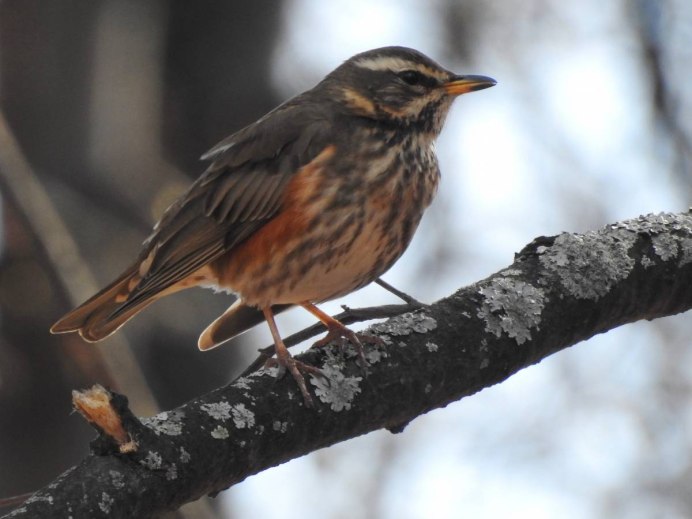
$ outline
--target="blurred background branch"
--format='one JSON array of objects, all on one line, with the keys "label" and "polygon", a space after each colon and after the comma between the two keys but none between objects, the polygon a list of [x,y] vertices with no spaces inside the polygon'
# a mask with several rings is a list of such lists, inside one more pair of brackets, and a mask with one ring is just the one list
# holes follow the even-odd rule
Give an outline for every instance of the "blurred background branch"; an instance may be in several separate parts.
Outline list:
[{"label": "blurred background branch", "polygon": [[[0,110],[0,182],[6,202],[12,203],[15,210],[21,214],[34,242],[40,247],[45,259],[44,268],[53,275],[64,289],[70,305],[76,306],[95,293],[99,287],[79,253],[76,245],[48,196],[28,165],[10,131],[3,114]],[[128,344],[122,336],[117,336],[107,349],[98,344],[94,346],[97,363],[102,365],[108,384],[121,390],[127,388],[135,402],[137,411],[146,416],[158,413],[158,407]]]}]

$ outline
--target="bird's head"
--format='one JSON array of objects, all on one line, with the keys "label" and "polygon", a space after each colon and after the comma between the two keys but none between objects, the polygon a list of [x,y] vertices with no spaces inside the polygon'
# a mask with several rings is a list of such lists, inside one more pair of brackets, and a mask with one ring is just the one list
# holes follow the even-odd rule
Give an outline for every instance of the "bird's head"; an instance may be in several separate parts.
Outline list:
[{"label": "bird's head", "polygon": [[327,76],[322,85],[326,92],[349,113],[381,121],[388,124],[399,124],[405,127],[416,126],[421,130],[437,135],[441,129],[446,115],[453,100],[458,95],[495,86],[496,81],[488,77],[472,75],[455,75],[418,51],[402,47],[386,47],[372,50],[353,56]]}]

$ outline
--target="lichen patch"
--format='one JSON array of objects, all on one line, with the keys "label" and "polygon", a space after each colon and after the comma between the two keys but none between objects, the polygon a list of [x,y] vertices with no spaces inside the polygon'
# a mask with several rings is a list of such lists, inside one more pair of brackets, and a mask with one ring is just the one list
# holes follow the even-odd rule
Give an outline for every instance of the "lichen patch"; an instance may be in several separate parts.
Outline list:
[{"label": "lichen patch", "polygon": [[105,514],[109,514],[111,510],[111,506],[112,506],[114,502],[114,498],[105,492],[102,492],[100,500],[98,504],[100,510]]},{"label": "lichen patch", "polygon": [[160,454],[154,451],[149,451],[144,459],[140,460],[140,464],[151,470],[159,470],[162,466],[163,462],[162,458]]},{"label": "lichen patch", "polygon": [[205,403],[200,406],[201,410],[208,414],[213,419],[222,421],[227,420],[231,418],[231,406],[228,402],[222,401],[212,403]]},{"label": "lichen patch", "polygon": [[179,436],[183,431],[183,427],[184,413],[179,410],[174,410],[160,413],[152,417],[140,418],[141,422],[153,431],[157,435]]},{"label": "lichen patch", "polygon": [[685,238],[680,241],[680,247],[682,252],[681,257],[679,263],[680,266],[683,266],[691,262],[692,262],[692,238]]},{"label": "lichen patch", "polygon": [[183,447],[181,445],[180,449],[180,453],[179,458],[182,463],[187,463],[191,460],[191,456],[189,452]]},{"label": "lichen patch", "polygon": [[672,231],[681,231],[692,232],[692,210],[685,214],[667,213],[663,213],[643,215],[636,218],[622,221],[608,226],[609,229],[618,230],[618,229],[630,231],[639,234],[645,234],[651,236]]},{"label": "lichen patch", "polygon": [[216,427],[211,431],[211,436],[216,439],[226,439],[229,437],[229,433],[228,429],[220,425]]},{"label": "lichen patch", "polygon": [[239,429],[248,428],[252,428],[255,424],[255,414],[250,410],[246,408],[244,404],[240,403],[235,405],[231,407],[231,412],[234,424]]},{"label": "lichen patch", "polygon": [[273,430],[279,432],[283,433],[287,432],[288,422],[284,421],[285,422],[277,421],[273,421],[272,426]]},{"label": "lichen patch", "polygon": [[652,243],[654,251],[664,262],[675,258],[678,254],[678,240],[673,235],[667,234],[661,234],[652,237]]},{"label": "lichen patch", "polygon": [[391,337],[402,336],[407,336],[414,332],[419,333],[426,333],[437,328],[437,323],[435,319],[422,312],[411,312],[392,318],[385,322],[373,325],[371,329],[377,333],[387,335]]},{"label": "lichen patch", "polygon": [[320,400],[324,403],[329,404],[331,409],[336,412],[344,410],[350,410],[356,395],[361,392],[360,383],[363,377],[346,377],[337,367],[330,365],[326,365],[321,369],[326,377],[318,377],[312,376],[310,380],[315,387],[315,393]]},{"label": "lichen patch", "polygon": [[624,232],[614,235],[601,231],[591,231],[580,235],[564,234],[557,237],[552,247],[540,256],[540,262],[545,269],[557,278],[564,289],[575,298],[596,300],[607,294],[616,283],[626,278],[634,267],[635,261],[627,254],[637,238],[635,234]]},{"label": "lichen patch", "polygon": [[522,281],[503,277],[495,277],[479,290],[484,299],[478,311],[478,317],[485,321],[485,329],[499,338],[504,332],[520,345],[531,338],[531,328],[537,328],[541,321],[541,313],[545,304],[546,298],[542,290]]},{"label": "lichen patch", "polygon": [[125,485],[124,476],[120,472],[113,470],[109,470],[109,477],[110,475],[112,485],[117,489],[122,489]]},{"label": "lichen patch", "polygon": [[642,266],[646,269],[651,268],[651,267],[655,266],[655,261],[652,260],[652,259],[645,255],[644,254],[641,258],[640,262]]}]

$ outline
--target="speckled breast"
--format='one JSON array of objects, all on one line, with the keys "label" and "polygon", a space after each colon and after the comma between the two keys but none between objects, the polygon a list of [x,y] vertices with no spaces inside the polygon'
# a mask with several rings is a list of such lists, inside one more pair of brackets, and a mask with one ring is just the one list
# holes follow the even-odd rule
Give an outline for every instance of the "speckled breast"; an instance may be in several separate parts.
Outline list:
[{"label": "speckled breast", "polygon": [[221,285],[238,293],[247,304],[259,306],[281,303],[319,302],[342,296],[367,284],[388,270],[407,248],[425,210],[432,200],[439,180],[439,172],[433,148],[429,143],[422,146],[410,139],[404,139],[393,146],[388,146],[386,140],[358,155],[334,148],[296,174],[286,192],[281,212],[223,261],[226,266],[219,279]]}]

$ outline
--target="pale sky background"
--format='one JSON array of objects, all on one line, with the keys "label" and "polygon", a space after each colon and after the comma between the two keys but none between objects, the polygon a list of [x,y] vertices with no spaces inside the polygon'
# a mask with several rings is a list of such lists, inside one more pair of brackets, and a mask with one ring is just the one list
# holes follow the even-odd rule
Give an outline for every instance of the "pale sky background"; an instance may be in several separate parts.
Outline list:
[{"label": "pale sky background", "polygon": [[[670,167],[660,161],[666,150],[652,149],[650,105],[634,38],[622,17],[623,3],[589,0],[560,6],[553,25],[545,22],[535,34],[508,34],[507,39],[522,38],[523,53],[493,43],[492,21],[487,35],[481,36],[474,63],[445,62],[445,40],[439,33],[440,3],[421,1],[334,1],[294,0],[287,3],[283,37],[276,54],[274,78],[277,90],[286,98],[308,88],[350,55],[371,48],[392,44],[416,47],[456,72],[488,75],[499,80],[495,88],[463,97],[456,102],[438,146],[443,179],[438,198],[428,212],[409,251],[383,279],[429,303],[510,264],[515,253],[537,236],[595,229],[611,222],[652,212],[684,210],[690,203],[689,196],[677,189]],[[399,436],[380,431],[295,460],[251,478],[229,490],[237,516],[275,518],[364,517],[376,481],[376,518],[545,518],[580,519],[600,516],[610,489],[626,488],[659,471],[674,473],[687,467],[692,413],[677,415],[653,430],[642,425],[641,413],[660,412],[660,402],[645,403],[654,382],[652,376],[662,365],[658,325],[637,323],[598,337],[525,370],[500,385],[417,419]],[[682,517],[674,504],[635,500],[625,517]],[[337,312],[341,303],[351,306],[391,302],[391,296],[375,286],[324,307]],[[442,221],[450,235],[430,272],[430,241]],[[669,319],[673,330],[667,337],[676,341],[692,327],[690,314]],[[515,15],[527,22],[521,1],[498,2],[498,17]],[[282,330],[291,330],[311,321],[299,312],[282,318]],[[265,326],[253,331],[269,341]]]}]

